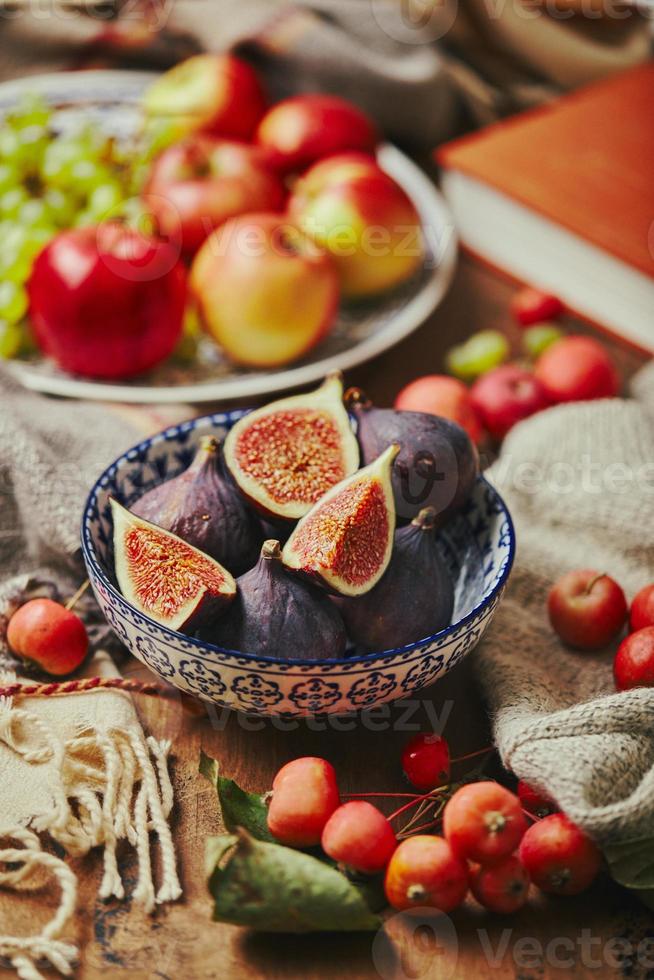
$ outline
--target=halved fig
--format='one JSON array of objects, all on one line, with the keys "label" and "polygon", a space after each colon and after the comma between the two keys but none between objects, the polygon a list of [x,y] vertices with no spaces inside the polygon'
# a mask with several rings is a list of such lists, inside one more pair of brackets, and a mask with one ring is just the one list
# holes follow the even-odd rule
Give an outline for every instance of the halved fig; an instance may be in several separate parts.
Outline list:
[{"label": "halved fig", "polygon": [[194,629],[220,615],[236,595],[236,584],[231,574],[216,561],[176,535],[134,515],[112,498],[111,502],[114,530],[115,571],[119,587],[125,598],[137,609],[157,622],[174,630],[186,632]]},{"label": "halved fig", "polygon": [[243,494],[260,512],[269,517],[296,520],[304,516],[326,491],[357,470],[359,463],[359,448],[342,401],[343,390],[341,375],[332,373],[316,391],[278,400],[245,416],[232,427],[225,441],[224,454],[226,465]]},{"label": "halved fig", "polygon": [[388,447],[374,462],[347,478],[327,492],[298,524],[284,547],[283,559],[286,566],[317,582],[336,594],[353,596],[365,594],[377,583],[386,570],[392,553],[395,518],[391,473],[392,463],[399,451],[399,445],[395,444]]},{"label": "halved fig", "polygon": [[364,464],[376,458],[385,446],[394,442],[401,444],[401,451],[394,463],[392,477],[397,517],[402,521],[412,520],[426,506],[434,507],[438,526],[444,524],[463,504],[471,491],[479,472],[479,457],[475,446],[463,428],[451,420],[427,413],[376,408],[360,389],[354,388],[345,393],[345,403],[357,421],[357,435]]},{"label": "halved fig", "polygon": [[131,512],[175,534],[228,568],[232,572],[238,575],[253,567],[257,560],[263,536],[261,527],[257,518],[223,469],[219,444],[214,437],[206,436],[202,440],[192,463],[184,472],[147,492],[133,504]]}]

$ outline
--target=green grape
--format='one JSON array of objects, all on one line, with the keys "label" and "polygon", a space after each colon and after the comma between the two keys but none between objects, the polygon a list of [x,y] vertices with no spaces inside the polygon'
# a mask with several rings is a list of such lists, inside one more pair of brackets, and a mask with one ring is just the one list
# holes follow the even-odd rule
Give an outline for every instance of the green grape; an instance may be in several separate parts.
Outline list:
[{"label": "green grape", "polygon": [[21,177],[14,167],[7,163],[0,163],[0,195],[14,188],[19,182],[20,184]]},{"label": "green grape", "polygon": [[46,207],[51,220],[60,228],[66,227],[71,225],[75,215],[79,209],[79,203],[72,195],[68,194],[57,188],[48,188],[45,192],[42,199]]},{"label": "green grape", "polygon": [[26,239],[21,252],[21,255],[30,259],[34,259],[48,242],[53,238],[57,230],[53,227],[48,228],[44,227],[33,227],[26,230]]},{"label": "green grape", "polygon": [[93,215],[97,221],[110,217],[110,212],[114,211],[121,203],[124,197],[121,186],[116,182],[112,182],[103,184],[95,188],[90,195],[87,206],[88,213]]},{"label": "green grape", "polygon": [[5,320],[0,320],[0,358],[9,359],[16,357],[21,350],[24,339],[24,331],[21,325],[17,323],[11,323]]},{"label": "green grape", "polygon": [[85,159],[74,162],[70,169],[70,174],[72,181],[74,187],[82,192],[89,194],[103,185],[111,182],[111,173],[104,165],[96,161],[89,159]]},{"label": "green grape", "polygon": [[470,381],[500,365],[509,357],[510,349],[507,339],[501,332],[494,330],[484,330],[474,334],[464,343],[451,349],[446,356],[446,365],[449,372],[460,379],[466,381]]},{"label": "green grape", "polygon": [[11,324],[14,324],[21,320],[27,311],[28,305],[28,298],[25,290],[21,285],[5,280],[0,285],[0,318]]},{"label": "green grape", "polygon": [[534,325],[526,329],[523,334],[523,345],[526,352],[531,358],[536,358],[542,354],[546,349],[563,336],[563,331],[553,324],[546,322],[542,322]]},{"label": "green grape", "polygon": [[16,155],[20,152],[20,141],[18,133],[5,122],[0,127],[0,160],[5,163],[15,164]]},{"label": "green grape", "polygon": [[43,128],[47,127],[51,119],[52,112],[42,98],[34,93],[30,93],[23,98],[15,111],[9,118],[14,128],[19,129],[31,126],[39,126]]},{"label": "green grape", "polygon": [[52,228],[52,217],[45,202],[42,198],[32,198],[22,205],[17,215],[17,219],[23,227],[31,228],[36,227],[41,227]]},{"label": "green grape", "polygon": [[83,145],[69,137],[61,137],[50,142],[45,151],[41,167],[41,174],[46,184],[56,187],[74,187],[73,169],[78,163],[87,161],[87,150]]},{"label": "green grape", "polygon": [[31,257],[19,253],[12,256],[4,252],[0,257],[0,279],[5,280],[21,285],[25,283],[29,278],[33,263]]},{"label": "green grape", "polygon": [[17,166],[23,170],[39,168],[50,141],[46,130],[38,126],[30,126],[18,131],[18,145],[15,150],[12,160],[16,162]]},{"label": "green grape", "polygon": [[17,186],[0,195],[0,214],[4,217],[15,217],[23,206],[29,199],[27,191],[21,186]]}]

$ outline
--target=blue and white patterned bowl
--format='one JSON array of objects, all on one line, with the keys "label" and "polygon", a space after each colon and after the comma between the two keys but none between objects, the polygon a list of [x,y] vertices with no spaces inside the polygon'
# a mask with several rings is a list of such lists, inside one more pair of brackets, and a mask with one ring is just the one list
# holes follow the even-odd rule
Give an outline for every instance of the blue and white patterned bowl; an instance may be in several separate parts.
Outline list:
[{"label": "blue and white patterned bowl", "polygon": [[503,500],[485,479],[479,478],[463,511],[442,532],[438,542],[455,584],[454,624],[438,633],[404,647],[336,660],[301,660],[277,659],[231,652],[165,628],[136,610],[121,594],[116,585],[113,568],[110,496],[129,506],[148,489],[180,473],[190,464],[201,437],[210,432],[220,440],[243,413],[239,411],[202,417],[168,429],[130,449],[103,472],[88,497],[82,523],[82,550],[94,593],[111,627],[133,654],[166,681],[199,698],[250,713],[292,716],[359,711],[412,694],[446,673],[478,644],[500,601],[513,563],[515,543],[512,521]]}]

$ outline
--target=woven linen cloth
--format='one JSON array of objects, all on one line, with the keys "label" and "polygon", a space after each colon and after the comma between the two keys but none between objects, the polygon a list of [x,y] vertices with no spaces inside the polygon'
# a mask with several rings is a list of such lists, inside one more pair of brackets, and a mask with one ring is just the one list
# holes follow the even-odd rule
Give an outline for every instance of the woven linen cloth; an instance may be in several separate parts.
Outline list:
[{"label": "woven linen cloth", "polygon": [[505,440],[501,455],[488,474],[507,502],[516,526],[517,556],[507,592],[494,621],[476,655],[476,669],[492,713],[495,739],[506,768],[548,793],[572,819],[602,844],[651,836],[654,825],[654,689],[615,693],[611,666],[617,642],[599,653],[575,652],[563,646],[549,625],[545,603],[550,586],[567,570],[581,566],[609,574],[623,586],[629,601],[642,586],[654,581],[654,361],[637,375],[631,388],[636,397],[554,407],[518,425]]},{"label": "woven linen cloth", "polygon": [[[167,762],[170,743],[145,736],[130,696],[121,691],[99,690],[90,693],[50,697],[0,698],[0,840],[21,840],[27,847],[25,859],[36,869],[51,858],[39,850],[34,832],[45,833],[62,845],[68,855],[83,855],[96,846],[102,849],[104,868],[98,891],[100,898],[124,898],[125,892],[117,861],[116,846],[124,840],[134,849],[138,860],[138,880],[130,897],[151,911],[157,903],[174,900],[181,894],[168,818],[174,800]],[[79,553],[80,522],[85,496],[102,469],[141,435],[119,414],[100,405],[49,399],[27,392],[0,369],[0,683],[15,681],[23,668],[12,657],[5,641],[8,616],[26,598],[43,595],[57,599],[69,598],[87,577]],[[34,963],[43,958],[66,973],[77,951],[57,938],[74,908],[74,886],[65,868],[57,873],[68,875],[67,910],[63,906],[51,932],[22,939],[0,934],[0,955],[10,960],[21,977],[31,980],[41,976]],[[89,592],[76,607],[86,623],[94,655],[85,666],[84,676],[113,676],[118,672],[107,651],[117,645]],[[161,879],[157,890],[154,883],[150,831],[155,829],[161,857]]]}]

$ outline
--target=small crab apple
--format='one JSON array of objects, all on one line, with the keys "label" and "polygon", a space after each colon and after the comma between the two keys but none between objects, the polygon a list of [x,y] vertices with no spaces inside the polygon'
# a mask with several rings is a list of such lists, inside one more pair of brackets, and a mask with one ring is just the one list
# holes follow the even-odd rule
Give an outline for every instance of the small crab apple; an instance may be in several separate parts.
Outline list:
[{"label": "small crab apple", "polygon": [[27,602],[16,611],[8,622],[7,641],[12,651],[18,655],[34,662],[47,673],[53,676],[63,676],[71,673],[84,661],[88,648],[88,638],[85,626],[79,617],[71,610],[49,598],[37,598]]},{"label": "small crab apple", "polygon": [[468,867],[466,862],[454,852],[449,843],[440,836],[416,835],[401,842],[395,851],[387,867],[384,885],[387,900],[393,908],[401,911],[418,908],[433,908],[446,913],[451,911],[462,903],[468,891]]},{"label": "small crab apple", "polygon": [[515,364],[506,364],[495,368],[477,379],[471,389],[471,398],[473,406],[485,429],[496,439],[501,439],[519,422],[548,407],[549,403],[542,386],[532,373]]},{"label": "small crab apple", "polygon": [[324,826],[340,803],[335,770],[328,761],[315,757],[303,757],[291,761],[281,768],[274,779],[272,787],[272,798],[269,805],[267,821],[271,834],[282,843],[294,847],[309,847],[319,844]]},{"label": "small crab apple", "polygon": [[638,687],[654,687],[654,626],[649,626],[630,634],[622,642],[618,648],[613,666],[616,688],[620,690],[626,690]]},{"label": "small crab apple", "polygon": [[537,818],[541,818],[550,814],[558,810],[557,804],[544,793],[538,790],[524,780],[519,780],[516,792],[523,809]]},{"label": "small crab apple", "polygon": [[605,574],[589,569],[577,569],[564,574],[551,589],[548,599],[548,612],[551,625],[563,642],[572,647],[582,650],[600,649],[611,641],[623,627],[627,614],[627,602],[623,591],[616,581]]},{"label": "small crab apple", "polygon": [[376,874],[385,868],[397,846],[395,834],[389,820],[375,807],[366,801],[354,800],[344,804],[334,811],[324,827],[321,843],[326,854],[334,860],[348,867],[365,874]]},{"label": "small crab apple", "polygon": [[527,901],[529,885],[529,877],[517,855],[511,855],[500,863],[490,867],[478,866],[473,869],[470,876],[471,891],[479,903],[491,911],[503,914],[511,914],[523,907]]},{"label": "small crab apple", "polygon": [[602,856],[594,842],[587,836],[563,813],[554,813],[538,821],[529,828],[522,839],[519,852],[520,860],[534,883],[544,892],[559,895],[575,895],[586,889],[596,877],[602,865]]},{"label": "small crab apple", "polygon": [[403,772],[411,784],[416,788],[424,792],[431,790],[449,781],[450,775],[450,754],[447,741],[441,736],[433,733],[427,734],[422,733],[415,736],[407,743],[403,750],[401,759]]},{"label": "small crab apple", "polygon": [[650,584],[641,589],[636,595],[631,603],[629,621],[629,627],[632,632],[654,625],[654,584]]},{"label": "small crab apple", "polygon": [[560,339],[548,347],[537,360],[534,373],[552,402],[556,403],[614,397],[619,393],[620,385],[619,376],[606,348],[598,341],[591,337],[570,335]]},{"label": "small crab apple", "polygon": [[462,857],[485,865],[497,863],[512,853],[518,845],[528,825],[518,798],[506,788],[492,781],[480,781],[463,786],[455,792],[446,805],[443,815],[444,834],[454,851]]},{"label": "small crab apple", "polygon": [[527,287],[515,294],[511,302],[511,311],[516,321],[522,326],[526,326],[555,318],[561,314],[564,308],[560,299],[554,295],[535,288]]}]

